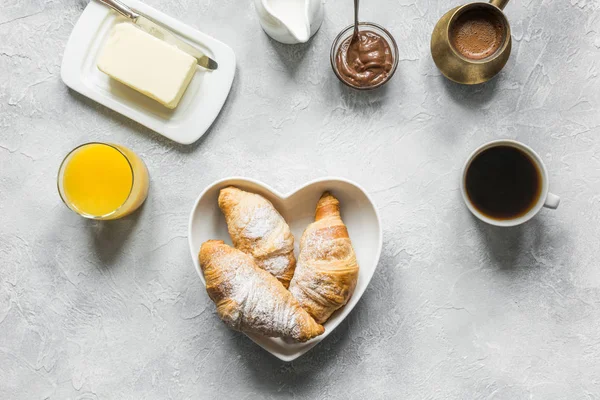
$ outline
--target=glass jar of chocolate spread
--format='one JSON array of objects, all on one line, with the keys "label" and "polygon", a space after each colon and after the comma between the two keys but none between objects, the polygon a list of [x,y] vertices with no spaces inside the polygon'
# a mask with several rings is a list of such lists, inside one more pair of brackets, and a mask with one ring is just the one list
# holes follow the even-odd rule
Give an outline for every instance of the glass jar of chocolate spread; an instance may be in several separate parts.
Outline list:
[{"label": "glass jar of chocolate spread", "polygon": [[389,32],[382,27],[374,23],[360,22],[358,40],[353,41],[354,25],[348,26],[337,36],[332,45],[330,57],[333,70],[341,82],[353,88],[361,90],[374,89],[383,85],[390,80],[396,70],[398,62],[398,49],[395,41]]}]

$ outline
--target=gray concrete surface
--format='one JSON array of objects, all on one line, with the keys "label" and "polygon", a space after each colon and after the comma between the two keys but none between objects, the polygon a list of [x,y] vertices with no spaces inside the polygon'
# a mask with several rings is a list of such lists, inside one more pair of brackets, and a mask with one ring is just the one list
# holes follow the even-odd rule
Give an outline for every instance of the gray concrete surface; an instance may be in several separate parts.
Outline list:
[{"label": "gray concrete surface", "polygon": [[[429,56],[429,37],[436,20],[459,1],[364,0],[362,19],[380,23],[392,31],[399,43],[401,60],[396,76],[384,89],[369,93],[356,93],[339,85],[329,66],[329,47],[337,32],[351,22],[351,0],[326,0],[324,25],[309,45],[287,46],[270,41],[261,31],[249,0],[146,0],[149,4],[231,45],[238,57],[238,71],[230,97],[210,132],[194,146],[178,146],[68,89],[60,81],[60,64],[67,37],[88,0],[1,0],[0,19],[0,399],[336,399],[600,399],[600,4],[597,0],[511,1],[506,10],[512,25],[515,49],[505,70],[494,80],[479,87],[460,87],[443,79]],[[196,195],[210,182],[233,174],[258,178],[285,192],[322,175],[337,175],[361,182],[375,198],[383,219],[385,242],[380,265],[361,302],[345,322],[321,344],[291,365],[278,361],[240,334],[227,330],[219,320],[193,268],[186,241],[187,217]],[[469,152],[479,144],[497,138],[516,138],[538,150],[550,170],[551,190],[564,199],[558,211],[543,211],[535,220],[517,229],[496,229],[476,222],[461,203],[458,188],[460,166]],[[80,219],[60,203],[54,179],[63,154],[91,139],[125,144],[143,156],[151,172],[151,193],[142,211],[121,221],[100,224]]]}]

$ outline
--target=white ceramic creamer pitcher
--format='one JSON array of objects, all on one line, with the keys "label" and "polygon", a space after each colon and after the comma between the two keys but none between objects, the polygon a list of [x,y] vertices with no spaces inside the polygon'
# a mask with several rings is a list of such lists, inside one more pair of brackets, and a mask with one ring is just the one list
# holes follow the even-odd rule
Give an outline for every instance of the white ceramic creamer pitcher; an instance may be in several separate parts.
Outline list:
[{"label": "white ceramic creamer pitcher", "polygon": [[322,0],[254,0],[256,9],[261,26],[268,35],[281,43],[290,44],[305,43],[317,32],[323,20],[323,7]]}]

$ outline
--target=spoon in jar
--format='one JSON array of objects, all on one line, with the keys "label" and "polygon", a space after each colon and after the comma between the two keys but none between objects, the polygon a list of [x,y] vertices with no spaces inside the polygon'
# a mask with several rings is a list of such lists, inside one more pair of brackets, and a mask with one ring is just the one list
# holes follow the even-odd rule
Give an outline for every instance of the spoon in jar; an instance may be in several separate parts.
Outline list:
[{"label": "spoon in jar", "polygon": [[359,41],[359,23],[358,18],[359,4],[359,0],[354,0],[354,30],[352,38],[350,44],[354,43],[355,41]]}]

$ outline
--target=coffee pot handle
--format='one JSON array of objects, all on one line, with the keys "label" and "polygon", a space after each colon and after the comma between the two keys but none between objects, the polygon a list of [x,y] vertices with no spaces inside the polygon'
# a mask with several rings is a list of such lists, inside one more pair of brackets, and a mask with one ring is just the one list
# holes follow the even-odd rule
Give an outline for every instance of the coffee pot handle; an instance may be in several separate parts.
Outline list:
[{"label": "coffee pot handle", "polygon": [[560,202],[560,197],[556,195],[549,192],[548,191],[546,199],[544,203],[544,207],[552,209],[556,209],[559,206]]},{"label": "coffee pot handle", "polygon": [[508,4],[509,0],[490,0],[490,2],[489,3],[499,8],[499,9],[503,10],[507,4]]}]

